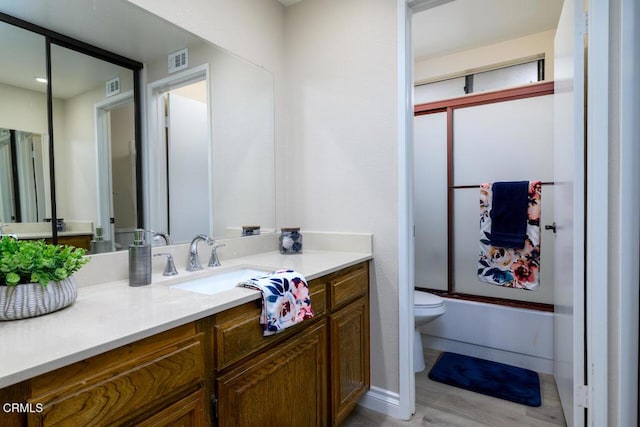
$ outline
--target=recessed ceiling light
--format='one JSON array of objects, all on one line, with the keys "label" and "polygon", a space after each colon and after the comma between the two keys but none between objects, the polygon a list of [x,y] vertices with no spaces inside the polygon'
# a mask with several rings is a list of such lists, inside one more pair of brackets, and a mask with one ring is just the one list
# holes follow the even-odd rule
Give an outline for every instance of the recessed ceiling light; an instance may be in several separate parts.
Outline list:
[{"label": "recessed ceiling light", "polygon": [[40,83],[46,83],[44,84],[48,83],[47,79],[42,77],[35,77],[35,80]]}]

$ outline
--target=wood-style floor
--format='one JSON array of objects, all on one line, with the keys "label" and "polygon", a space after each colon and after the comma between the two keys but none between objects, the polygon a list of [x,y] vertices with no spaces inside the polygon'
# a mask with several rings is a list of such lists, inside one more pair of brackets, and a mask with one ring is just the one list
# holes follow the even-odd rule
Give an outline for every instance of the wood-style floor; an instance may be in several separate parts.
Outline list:
[{"label": "wood-style floor", "polygon": [[428,373],[440,354],[437,350],[425,349],[425,360],[427,368],[416,375],[416,412],[409,421],[402,421],[359,406],[353,412],[343,425],[345,427],[356,427],[383,426],[387,427],[428,426],[473,427],[517,427],[521,426],[538,427],[549,427],[566,426],[555,382],[551,375],[540,374],[542,406],[535,408],[515,403],[454,387],[430,380]]}]

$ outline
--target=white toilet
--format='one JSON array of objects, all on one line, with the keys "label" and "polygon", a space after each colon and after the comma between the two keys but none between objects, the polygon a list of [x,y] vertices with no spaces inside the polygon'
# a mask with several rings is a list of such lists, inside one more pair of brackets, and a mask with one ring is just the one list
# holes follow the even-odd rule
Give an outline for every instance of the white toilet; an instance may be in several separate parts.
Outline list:
[{"label": "white toilet", "polygon": [[414,371],[419,372],[425,370],[425,365],[422,341],[421,335],[419,327],[439,317],[446,312],[446,308],[444,299],[436,295],[421,291],[414,290],[414,315],[415,319],[414,348]]}]

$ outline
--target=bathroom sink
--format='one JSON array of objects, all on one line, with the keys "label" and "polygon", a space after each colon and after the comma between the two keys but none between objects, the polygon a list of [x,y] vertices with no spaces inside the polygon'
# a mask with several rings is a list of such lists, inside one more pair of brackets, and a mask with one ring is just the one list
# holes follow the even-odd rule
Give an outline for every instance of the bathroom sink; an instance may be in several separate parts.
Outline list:
[{"label": "bathroom sink", "polygon": [[196,278],[171,285],[170,288],[190,291],[209,295],[232,289],[240,282],[255,277],[264,275],[274,270],[270,268],[250,266],[238,266],[219,270],[205,276],[200,276]]}]

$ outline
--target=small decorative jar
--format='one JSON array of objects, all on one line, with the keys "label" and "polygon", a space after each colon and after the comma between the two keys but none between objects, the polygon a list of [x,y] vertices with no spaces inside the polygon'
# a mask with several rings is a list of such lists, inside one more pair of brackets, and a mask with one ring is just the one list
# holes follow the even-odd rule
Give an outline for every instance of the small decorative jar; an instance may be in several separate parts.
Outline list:
[{"label": "small decorative jar", "polygon": [[279,240],[280,252],[283,254],[298,254],[302,253],[302,234],[300,234],[300,227],[290,227],[288,228],[282,228]]},{"label": "small decorative jar", "polygon": [[254,225],[245,225],[247,226],[242,226],[242,236],[248,236],[259,235],[260,233],[260,226]]}]

